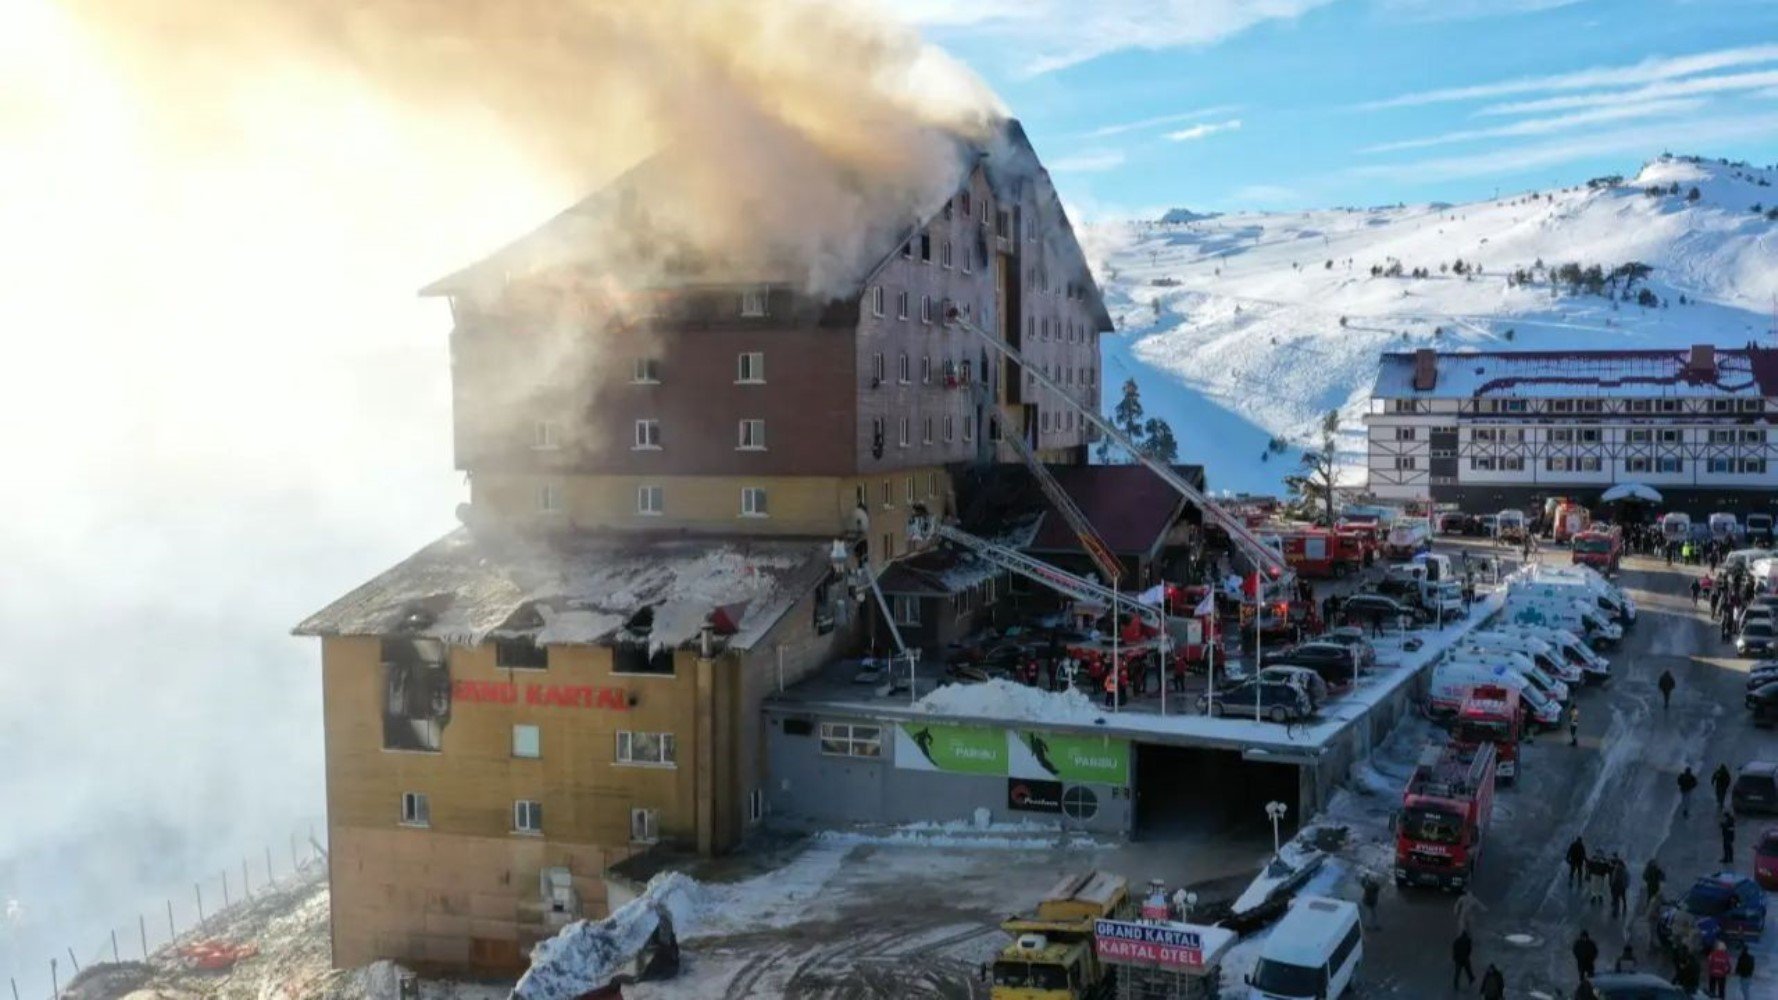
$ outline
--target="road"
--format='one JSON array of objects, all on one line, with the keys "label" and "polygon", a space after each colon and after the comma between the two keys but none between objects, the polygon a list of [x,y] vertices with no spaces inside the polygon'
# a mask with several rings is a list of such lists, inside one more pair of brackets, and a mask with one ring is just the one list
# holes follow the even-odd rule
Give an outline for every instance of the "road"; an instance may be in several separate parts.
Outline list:
[{"label": "road", "polygon": [[[1583,928],[1599,943],[1602,967],[1609,967],[1627,940],[1649,969],[1645,924],[1609,918],[1609,907],[1591,906],[1565,885],[1563,854],[1573,837],[1626,858],[1633,872],[1632,907],[1641,896],[1640,870],[1652,854],[1667,872],[1669,896],[1701,873],[1719,870],[1720,845],[1708,775],[1721,762],[1733,769],[1750,759],[1778,757],[1778,739],[1750,725],[1741,702],[1748,662],[1736,659],[1707,618],[1707,604],[1693,608],[1687,590],[1696,571],[1640,557],[1626,562],[1620,581],[1640,605],[1641,619],[1611,656],[1614,676],[1608,687],[1586,689],[1578,697],[1581,714],[1579,747],[1569,747],[1565,732],[1547,734],[1527,749],[1521,782],[1498,793],[1496,818],[1474,888],[1487,910],[1476,923],[1474,964],[1478,974],[1492,961],[1506,973],[1510,997],[1560,996],[1572,991],[1578,981],[1570,946]],[[1451,897],[1423,890],[1387,890],[1380,910],[1384,930],[1367,939],[1365,997],[1417,998],[1450,994],[1450,943],[1456,932]],[[1778,951],[1771,935],[1756,950],[1764,996],[1778,996]],[[1756,832],[1778,818],[1743,819],[1736,844],[1735,869],[1748,873]],[[1701,778],[1690,819],[1680,816],[1676,776],[1688,763]],[[1670,711],[1663,711],[1656,679],[1669,669],[1679,682]],[[1566,552],[1545,551],[1546,558],[1562,558]]]}]

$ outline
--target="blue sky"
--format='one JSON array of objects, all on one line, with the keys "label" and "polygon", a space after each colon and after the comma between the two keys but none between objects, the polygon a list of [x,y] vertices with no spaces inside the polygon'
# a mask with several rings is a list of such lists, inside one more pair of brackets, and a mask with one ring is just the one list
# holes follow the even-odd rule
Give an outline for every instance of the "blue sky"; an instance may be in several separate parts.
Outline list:
[{"label": "blue sky", "polygon": [[901,0],[891,8],[988,80],[1023,122],[1071,205],[1088,216],[1146,215],[1168,206],[1223,210],[1473,199],[1507,191],[1572,184],[1603,173],[1633,173],[1642,161],[1664,150],[1770,163],[1778,159],[1778,0],[972,0]]}]

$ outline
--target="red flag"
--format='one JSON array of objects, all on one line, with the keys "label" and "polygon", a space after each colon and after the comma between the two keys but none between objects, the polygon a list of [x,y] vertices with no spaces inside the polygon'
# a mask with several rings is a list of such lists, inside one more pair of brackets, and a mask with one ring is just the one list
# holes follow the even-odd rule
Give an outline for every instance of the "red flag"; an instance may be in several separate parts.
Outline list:
[{"label": "red flag", "polygon": [[1256,571],[1251,574],[1243,581],[1242,588],[1244,595],[1250,598],[1257,599],[1260,591],[1260,574]]}]

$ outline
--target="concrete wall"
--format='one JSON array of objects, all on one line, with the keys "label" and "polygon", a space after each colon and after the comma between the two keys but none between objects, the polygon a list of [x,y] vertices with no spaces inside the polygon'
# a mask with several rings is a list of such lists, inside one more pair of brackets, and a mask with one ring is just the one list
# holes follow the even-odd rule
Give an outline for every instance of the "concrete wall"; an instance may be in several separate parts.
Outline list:
[{"label": "concrete wall", "polygon": [[[1127,835],[1134,827],[1133,800],[1128,794],[1114,794],[1113,785],[1087,784],[1098,801],[1098,813],[1090,820],[1065,819],[1059,814],[1013,810],[1007,807],[1007,778],[895,767],[894,721],[835,715],[790,717],[809,720],[813,730],[806,736],[785,733],[786,716],[768,710],[765,723],[771,781],[767,804],[775,824],[797,829],[973,820],[976,808],[988,807],[994,823],[1065,823],[1068,828],[1115,836]],[[825,721],[855,722],[882,726],[882,756],[874,759],[834,756],[821,752],[820,723]]]}]

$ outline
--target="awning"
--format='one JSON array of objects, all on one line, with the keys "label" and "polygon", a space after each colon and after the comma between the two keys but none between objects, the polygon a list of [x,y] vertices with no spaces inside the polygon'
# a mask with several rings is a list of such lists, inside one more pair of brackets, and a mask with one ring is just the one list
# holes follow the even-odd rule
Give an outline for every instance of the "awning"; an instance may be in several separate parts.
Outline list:
[{"label": "awning", "polygon": [[1627,500],[1639,500],[1655,503],[1663,502],[1663,495],[1653,487],[1639,483],[1621,483],[1607,489],[1601,496],[1602,502],[1609,502]]}]

